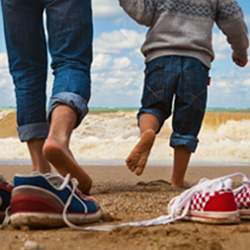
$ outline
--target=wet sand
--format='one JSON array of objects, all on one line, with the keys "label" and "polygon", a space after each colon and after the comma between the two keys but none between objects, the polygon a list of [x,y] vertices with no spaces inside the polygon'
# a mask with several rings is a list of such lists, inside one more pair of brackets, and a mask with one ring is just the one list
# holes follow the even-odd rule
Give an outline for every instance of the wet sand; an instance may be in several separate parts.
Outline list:
[{"label": "wet sand", "polygon": [[[190,222],[179,221],[169,225],[148,227],[127,227],[116,229],[111,232],[91,232],[77,231],[66,227],[43,230],[34,230],[27,228],[15,229],[10,225],[5,229],[0,231],[0,249],[72,249],[144,249],[193,249],[219,249],[247,249],[250,244],[250,221],[243,221],[235,225],[212,225]],[[102,221],[92,225],[100,225],[107,224],[111,225],[134,221],[138,221],[150,219],[167,214],[167,204],[171,198],[181,193],[185,189],[176,189],[171,187],[169,182],[171,173],[171,167],[155,166],[147,166],[143,174],[139,177],[127,170],[126,166],[83,166],[84,170],[91,176],[94,182],[91,195],[98,199],[103,206],[104,214]],[[196,184],[201,178],[205,177],[211,179],[233,173],[237,172],[241,172],[245,174],[250,178],[250,166],[192,166],[187,169],[186,181]],[[12,181],[15,173],[28,174],[31,170],[31,166],[27,165],[0,165],[0,173],[4,174],[9,181]],[[24,248],[28,241],[34,241],[37,248]],[[240,178],[234,178],[235,186],[240,185]]]}]

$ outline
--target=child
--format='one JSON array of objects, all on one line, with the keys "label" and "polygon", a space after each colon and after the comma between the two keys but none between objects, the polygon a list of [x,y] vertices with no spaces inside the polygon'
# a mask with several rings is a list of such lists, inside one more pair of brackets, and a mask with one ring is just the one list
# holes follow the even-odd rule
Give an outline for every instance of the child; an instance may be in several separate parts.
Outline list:
[{"label": "child", "polygon": [[196,149],[198,141],[197,136],[200,129],[206,108],[208,73],[214,56],[212,46],[212,30],[214,23],[222,30],[233,50],[232,59],[238,66],[243,67],[247,64],[247,53],[248,43],[247,30],[242,11],[236,0],[119,0],[121,5],[127,14],[140,24],[148,26],[149,30],[142,48],[146,65],[144,89],[140,109],[138,115],[138,123],[140,128],[141,138],[126,160],[128,168],[140,176],[144,169],[156,135],[160,130],[164,122],[171,114],[173,96],[174,98],[173,125],[173,132],[170,139],[170,144],[174,149],[174,163],[171,183],[173,187],[185,187],[184,177],[191,155]]}]

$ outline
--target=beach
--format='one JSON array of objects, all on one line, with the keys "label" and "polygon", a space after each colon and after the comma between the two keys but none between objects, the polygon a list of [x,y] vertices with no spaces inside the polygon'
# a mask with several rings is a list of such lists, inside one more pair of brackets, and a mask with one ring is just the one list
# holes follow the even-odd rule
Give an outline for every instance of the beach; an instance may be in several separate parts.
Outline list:
[{"label": "beach", "polygon": [[[213,225],[183,221],[177,221],[167,225],[144,227],[131,227],[117,228],[110,232],[78,231],[66,227],[41,230],[36,230],[25,227],[19,229],[15,229],[10,225],[5,229],[0,232],[0,250],[15,249],[108,249],[200,249],[219,249],[247,249],[250,243],[249,233],[250,231],[250,221],[242,221],[238,224],[230,225]],[[184,189],[175,189],[171,187],[169,182],[172,168],[169,166],[147,166],[142,176],[138,177],[129,171],[124,165],[114,166],[108,166],[86,165],[82,168],[90,174],[94,182],[91,193],[102,205],[104,213],[102,220],[90,225],[117,225],[124,222],[141,221],[155,218],[161,215],[167,215],[167,205],[170,199],[184,191]],[[205,177],[211,179],[237,172],[241,172],[245,174],[250,178],[250,166],[189,166],[185,180],[195,185],[200,179]],[[3,173],[9,181],[12,181],[14,174],[18,173],[23,174],[29,174],[31,170],[31,165],[0,165],[0,173]],[[240,178],[233,178],[236,187],[240,184]],[[29,241],[34,243],[36,248],[27,248]]]},{"label": "beach", "polygon": [[[134,222],[152,219],[167,214],[167,206],[171,198],[182,193],[185,189],[173,189],[170,184],[173,156],[173,151],[169,144],[169,139],[172,131],[171,126],[171,117],[165,123],[157,137],[144,173],[139,177],[127,170],[124,161],[140,137],[136,119],[137,110],[101,110],[91,111],[72,135],[70,147],[76,159],[93,180],[91,195],[99,201],[103,208],[103,215],[102,220],[90,225],[83,226],[106,225],[117,225],[128,222]],[[246,249],[250,244],[250,221],[242,221],[238,224],[230,225],[213,225],[182,221],[177,221],[168,225],[145,227],[129,227],[117,228],[110,232],[78,231],[67,227],[38,230],[25,227],[16,229],[9,225],[5,229],[0,231],[0,250],[17,249],[85,249],[102,249],[126,249],[130,250],[173,249],[188,249],[217,250]],[[214,110],[206,113],[199,137],[199,144],[196,152],[192,157],[186,176],[186,181],[196,185],[201,178],[211,179],[242,171],[250,179],[250,160],[249,156],[250,148],[250,114],[249,110],[240,111]],[[32,168],[26,144],[19,141],[16,129],[16,116],[15,109],[0,111],[0,171],[11,183],[15,174],[29,174]],[[240,178],[234,178],[234,188],[240,185]],[[35,242],[33,248],[28,247],[30,242]]]}]

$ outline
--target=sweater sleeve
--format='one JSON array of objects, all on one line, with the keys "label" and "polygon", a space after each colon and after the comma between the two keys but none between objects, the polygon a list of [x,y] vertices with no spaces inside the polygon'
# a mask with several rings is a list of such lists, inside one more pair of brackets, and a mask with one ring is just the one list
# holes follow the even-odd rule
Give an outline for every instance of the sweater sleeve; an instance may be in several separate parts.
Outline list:
[{"label": "sweater sleeve", "polygon": [[155,11],[156,0],[119,0],[120,4],[120,5],[128,15],[138,23],[142,25],[149,26],[151,25],[154,15]]},{"label": "sweater sleeve", "polygon": [[230,44],[233,51],[233,54],[236,58],[243,59],[247,58],[247,49],[249,45],[248,32],[247,26],[244,20],[244,16],[241,8],[235,0],[220,0],[218,6],[219,11],[216,18],[216,22],[218,26],[222,31],[226,35],[228,43]]}]

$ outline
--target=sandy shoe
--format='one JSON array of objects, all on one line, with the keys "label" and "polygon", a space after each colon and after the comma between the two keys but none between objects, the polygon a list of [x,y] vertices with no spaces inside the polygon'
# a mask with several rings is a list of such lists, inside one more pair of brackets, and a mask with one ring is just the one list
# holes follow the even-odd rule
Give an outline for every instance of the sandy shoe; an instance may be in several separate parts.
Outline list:
[{"label": "sandy shoe", "polygon": [[[195,194],[190,203],[188,211],[182,219],[206,223],[219,224],[225,224],[238,223],[240,220],[239,213],[236,204],[234,200],[233,193],[231,189],[223,189],[219,191],[201,193]],[[168,212],[171,213],[173,207],[175,202],[177,202],[177,196],[170,201],[168,208]],[[181,211],[176,213],[177,216],[181,216]]]},{"label": "sandy shoe", "polygon": [[77,188],[77,179],[71,178],[69,174],[64,178],[58,174],[49,173],[44,175],[39,173],[34,173],[31,175],[15,175],[14,180],[14,188],[12,193],[11,206],[11,213],[10,218],[12,226],[19,227],[25,225],[31,227],[54,227],[66,225],[73,228],[77,225],[87,223],[97,222],[102,216],[102,209],[98,202],[93,198],[82,194]]},{"label": "sandy shoe", "polygon": [[235,196],[235,200],[240,214],[240,218],[250,220],[250,180],[246,179],[243,181],[243,185],[233,191]]},{"label": "sandy shoe", "polygon": [[240,213],[237,206],[232,188],[232,181],[230,178],[238,175],[243,176],[245,175],[237,173],[232,175],[212,180],[202,179],[197,185],[192,188],[185,191],[179,196],[175,197],[169,202],[168,209],[169,214],[180,219],[188,220],[206,223],[219,224],[227,224],[238,223],[240,220]]}]

